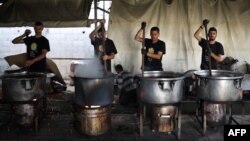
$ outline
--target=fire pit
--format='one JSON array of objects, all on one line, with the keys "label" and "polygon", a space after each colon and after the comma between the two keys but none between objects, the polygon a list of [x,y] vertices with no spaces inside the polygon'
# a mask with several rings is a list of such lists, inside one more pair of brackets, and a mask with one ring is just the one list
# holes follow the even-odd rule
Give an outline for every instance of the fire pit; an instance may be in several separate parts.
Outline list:
[{"label": "fire pit", "polygon": [[[206,130],[207,123],[206,122],[214,123],[219,122],[223,124],[226,123],[222,121],[224,121],[226,112],[226,105],[229,104],[229,111],[230,121],[228,122],[234,121],[238,124],[236,120],[233,119],[231,111],[231,107],[233,102],[241,101],[243,96],[242,95],[241,82],[243,78],[243,74],[241,73],[231,71],[221,70],[211,70],[212,74],[210,77],[208,70],[202,70],[200,71],[195,71],[194,73],[196,77],[196,84],[198,101],[200,109],[202,116],[202,120],[203,134],[205,134]],[[197,108],[196,116],[198,117],[199,113],[198,109]]]}]

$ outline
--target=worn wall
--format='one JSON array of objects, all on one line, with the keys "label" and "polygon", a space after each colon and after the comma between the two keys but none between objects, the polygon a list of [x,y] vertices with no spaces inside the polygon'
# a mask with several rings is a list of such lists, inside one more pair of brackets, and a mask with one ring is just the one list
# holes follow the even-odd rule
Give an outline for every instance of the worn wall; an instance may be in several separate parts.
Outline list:
[{"label": "worn wall", "polygon": [[[35,13],[29,11],[33,11],[32,6],[47,3],[47,4],[52,3],[48,12],[53,12],[53,6],[58,7],[57,8],[51,17],[51,14],[38,15],[43,17],[43,19],[50,18],[56,15],[56,12],[60,12],[61,7],[62,9],[61,11],[67,12],[67,15],[71,22],[67,22],[67,18],[65,18],[65,25],[63,21],[63,17],[58,17],[54,20],[61,18],[62,21],[50,21],[44,22],[45,28],[42,34],[49,39],[51,50],[47,55],[48,57],[53,59],[58,66],[64,78],[68,79],[70,65],[72,61],[79,61],[79,59],[86,59],[93,58],[94,56],[93,46],[90,43],[89,35],[91,31],[95,28],[93,23],[88,27],[84,27],[84,25],[79,22],[77,16],[83,19],[89,18],[90,19],[94,19],[94,8],[93,3],[88,17],[86,17],[88,9],[84,8],[87,3],[87,7],[92,0],[83,0],[72,1],[64,0],[42,1],[38,0],[34,1],[33,0],[29,1],[24,0],[20,1],[12,0],[7,3],[12,6],[8,9],[13,9],[12,13],[5,14],[5,10],[7,10],[8,5],[6,5],[0,9],[0,18],[4,17],[6,21],[0,21],[1,26],[0,31],[1,38],[0,39],[0,72],[7,68],[8,66],[7,62],[3,59],[5,56],[17,54],[22,53],[26,51],[25,44],[15,45],[11,43],[12,39],[20,35],[27,29],[31,29],[34,36],[34,31],[32,27],[26,25],[33,25],[34,19],[32,21],[31,17],[21,17],[24,16],[30,16],[30,13],[33,18]],[[100,19],[104,18],[108,21],[109,15],[99,10],[97,12],[97,18]],[[97,6],[102,7],[104,6],[106,9],[110,7],[111,3],[110,1],[105,2],[99,1]],[[20,3],[25,3],[25,7],[31,6],[32,8],[26,9],[19,14],[17,9],[23,9],[22,4]],[[16,13],[21,15],[12,18],[8,18],[7,16],[14,15],[15,11]],[[19,19],[15,22],[11,22],[8,24],[7,19]],[[37,15],[40,13],[38,11],[43,9],[35,9]],[[108,22],[104,25],[108,28]],[[69,7],[74,7],[75,6],[75,8],[66,9]],[[78,9],[80,12],[74,14]],[[57,28],[48,28],[48,26],[53,27]],[[74,17],[70,16],[70,14],[76,16]],[[13,8],[13,5],[18,8]],[[66,4],[66,7],[62,6]],[[58,6],[56,5],[60,5],[60,9]],[[85,16],[81,16],[82,13]],[[64,26],[66,28],[62,28]]]},{"label": "worn wall", "polygon": [[[89,33],[91,32],[94,27],[93,28],[93,24],[92,27],[86,28],[45,28],[43,32],[43,35],[49,39],[51,51],[47,54],[48,57],[53,59],[55,61],[59,68],[63,76],[66,78],[68,77],[69,68],[71,62],[78,59],[89,58],[93,58],[94,53],[93,52],[93,47],[90,43],[89,37]],[[0,66],[2,71],[8,67],[8,66],[5,60],[3,59],[5,56],[17,54],[21,53],[26,52],[26,46],[23,44],[12,44],[11,42],[15,37],[19,36],[23,33],[25,29],[31,29],[33,33],[32,33],[34,36],[34,31],[32,27],[17,27],[15,28],[0,28],[0,33],[1,37],[0,40]]]}]

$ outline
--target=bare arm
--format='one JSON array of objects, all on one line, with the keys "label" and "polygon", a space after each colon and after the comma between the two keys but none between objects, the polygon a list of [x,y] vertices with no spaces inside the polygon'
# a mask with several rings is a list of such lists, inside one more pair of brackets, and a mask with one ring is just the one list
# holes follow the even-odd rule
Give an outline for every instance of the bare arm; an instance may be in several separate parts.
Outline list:
[{"label": "bare arm", "polygon": [[21,35],[13,39],[12,42],[13,44],[17,44],[24,43],[23,38],[30,35],[31,33],[32,32],[28,29],[26,29],[24,33]]},{"label": "bare arm", "polygon": [[106,21],[105,20],[101,20],[99,26],[97,26],[89,35],[89,39],[90,37],[91,41],[95,41],[95,38],[98,32],[98,31],[102,26],[103,25],[104,25]]},{"label": "bare arm", "polygon": [[222,60],[222,55],[216,55],[216,54],[212,52],[210,55],[212,56],[210,57],[213,57],[217,62],[221,62]]},{"label": "bare arm", "polygon": [[39,61],[44,58],[46,57],[47,51],[46,49],[43,49],[41,55],[38,56],[30,60],[27,60],[25,64],[25,67],[27,67],[33,64],[38,61]]},{"label": "bare arm", "polygon": [[115,54],[113,53],[109,54],[111,55],[105,55],[103,56],[103,60],[110,60],[115,58]]},{"label": "bare arm", "polygon": [[141,29],[136,33],[135,38],[135,40],[139,42],[143,42],[143,38],[141,37],[143,32],[143,30]]},{"label": "bare arm", "polygon": [[101,25],[97,26],[89,35],[89,39],[90,37],[91,41],[95,41],[95,38],[99,29],[101,28]]},{"label": "bare arm", "polygon": [[161,58],[163,54],[164,53],[159,51],[157,54],[149,53],[149,52],[146,54],[147,56],[152,58],[155,59],[161,59]]},{"label": "bare arm", "polygon": [[114,59],[115,55],[114,53],[109,54],[111,55],[107,55],[110,57],[107,58],[111,60],[112,59]]},{"label": "bare arm", "polygon": [[200,42],[202,37],[200,35],[201,32],[204,27],[202,24],[196,31],[194,34],[194,37]]},{"label": "bare arm", "polygon": [[25,33],[13,39],[12,42],[14,44],[19,44],[24,43],[23,38],[25,37]]}]

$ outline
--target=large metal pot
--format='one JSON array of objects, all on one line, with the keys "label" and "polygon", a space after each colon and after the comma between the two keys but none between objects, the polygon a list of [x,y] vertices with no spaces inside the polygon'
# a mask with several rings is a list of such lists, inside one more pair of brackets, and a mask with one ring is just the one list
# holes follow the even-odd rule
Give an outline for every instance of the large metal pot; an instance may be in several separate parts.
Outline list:
[{"label": "large metal pot", "polygon": [[114,78],[112,74],[107,74],[102,77],[98,78],[88,78],[78,77],[74,77],[75,91],[75,103],[78,105],[101,105],[99,106],[109,105],[111,104],[113,100],[114,82]]},{"label": "large metal pot", "polygon": [[208,101],[221,102],[225,102],[238,101],[242,99],[242,97],[241,82],[243,78],[243,74],[238,72],[229,71],[223,70],[212,70],[212,75],[210,76],[208,70],[202,70],[198,71],[195,71],[194,73],[196,77],[196,82],[197,92],[198,98]]},{"label": "large metal pot", "polygon": [[179,73],[170,72],[162,71],[148,71],[144,72],[144,77],[140,77],[139,86],[139,96],[142,102],[150,104],[172,104],[180,102],[183,96],[184,82],[184,75]]},{"label": "large metal pot", "polygon": [[45,74],[41,73],[37,73],[29,72],[31,73],[24,72],[23,73],[19,73],[5,74],[1,76],[2,82],[3,100],[6,101],[28,101],[34,99],[32,98],[37,98],[43,96],[44,96],[45,92],[46,76]]}]

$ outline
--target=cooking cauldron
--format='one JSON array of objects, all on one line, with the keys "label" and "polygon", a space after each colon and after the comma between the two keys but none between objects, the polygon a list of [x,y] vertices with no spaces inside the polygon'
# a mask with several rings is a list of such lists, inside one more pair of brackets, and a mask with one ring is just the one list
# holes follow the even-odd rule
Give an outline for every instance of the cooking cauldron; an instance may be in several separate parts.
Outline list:
[{"label": "cooking cauldron", "polygon": [[46,75],[42,73],[28,72],[23,72],[21,73],[17,73],[3,74],[1,77],[2,81],[2,85],[3,99],[5,101],[11,102],[12,101],[28,101],[34,99],[32,98],[37,98],[43,96],[45,93]]},{"label": "cooking cauldron", "polygon": [[238,101],[242,99],[242,97],[241,82],[243,78],[243,74],[238,72],[229,71],[223,70],[211,70],[212,74],[213,75],[209,76],[209,71],[207,70],[202,70],[198,71],[195,71],[194,73],[196,77],[196,82],[197,92],[198,98],[208,101],[221,102],[225,102]]},{"label": "cooking cauldron", "polygon": [[144,73],[144,77],[139,77],[139,88],[140,94],[139,96],[142,102],[150,104],[172,104],[180,102],[183,96],[184,84],[184,74],[171,72],[161,71],[145,71]]},{"label": "cooking cauldron", "polygon": [[96,105],[103,106],[111,104],[113,100],[114,82],[114,78],[113,74],[109,73],[105,75],[104,75],[101,77],[92,78],[84,77],[74,77],[75,91],[75,103],[78,105]]}]

